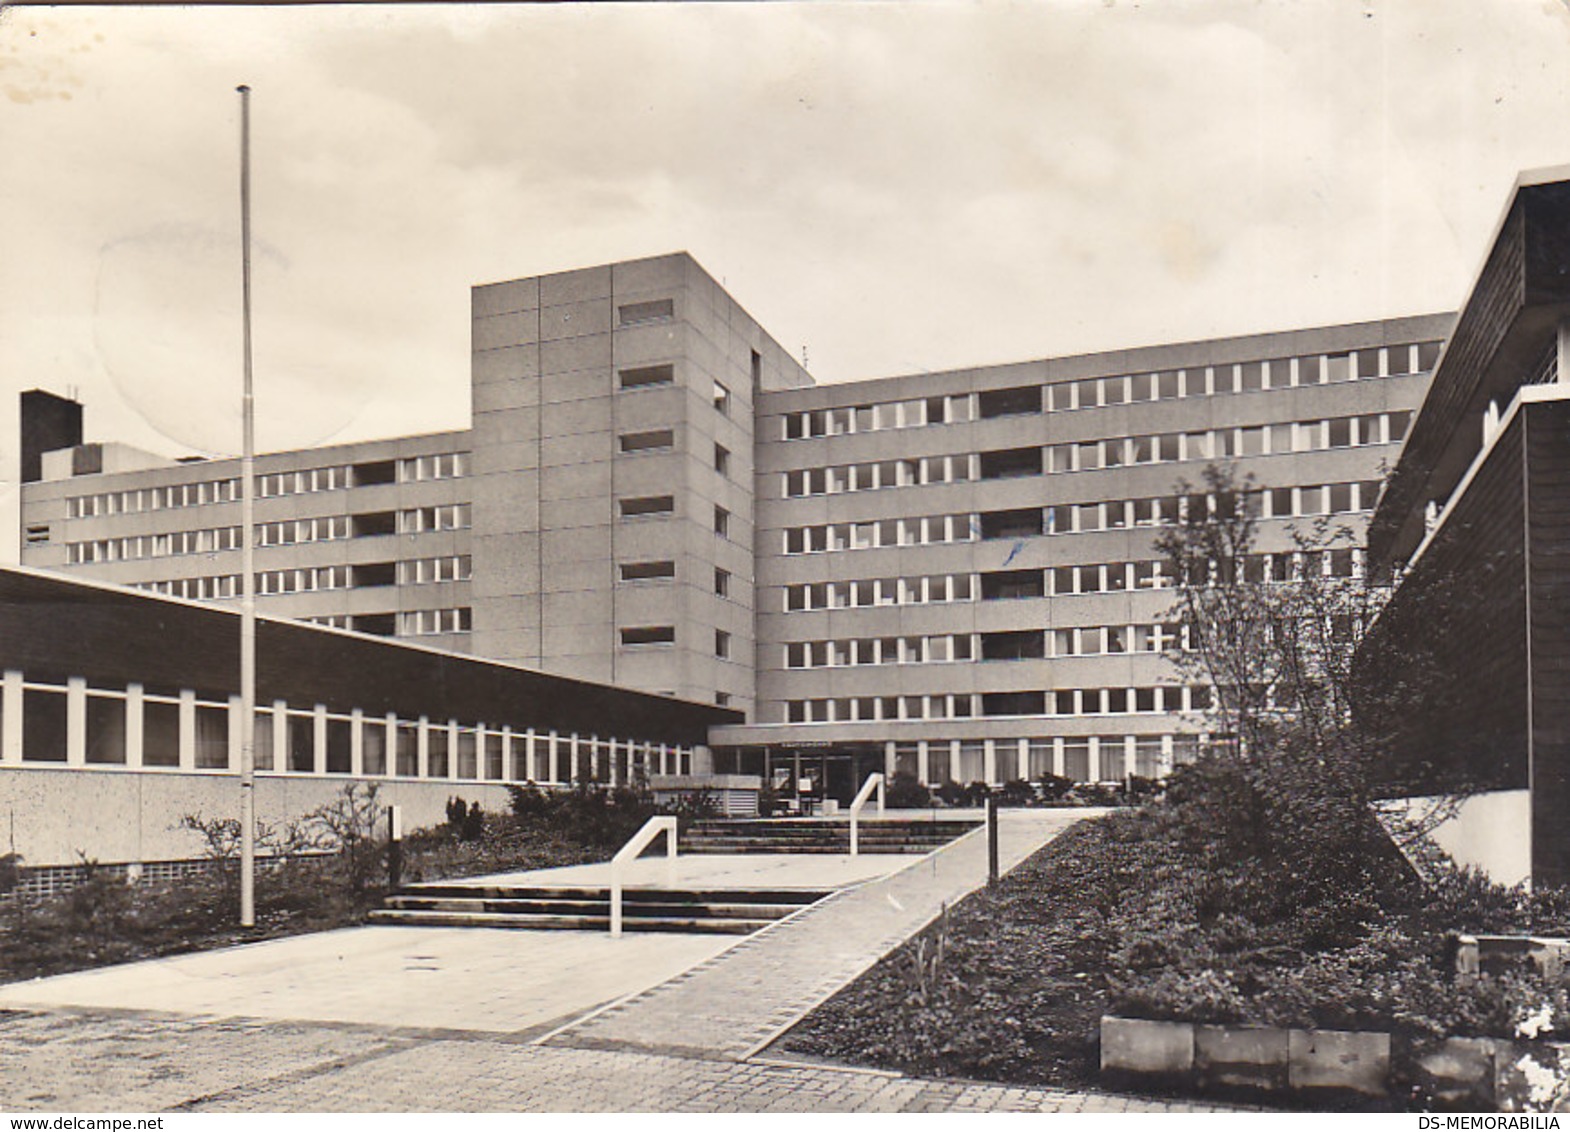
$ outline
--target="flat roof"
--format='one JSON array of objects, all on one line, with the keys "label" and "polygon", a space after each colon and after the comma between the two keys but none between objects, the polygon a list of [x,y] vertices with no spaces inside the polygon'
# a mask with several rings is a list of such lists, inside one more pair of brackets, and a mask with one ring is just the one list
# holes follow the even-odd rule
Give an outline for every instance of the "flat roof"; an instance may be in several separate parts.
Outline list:
[{"label": "flat roof", "polygon": [[[741,713],[709,705],[550,674],[521,666],[375,636],[272,617],[257,616],[258,704],[285,699],[293,708],[323,704],[334,711],[442,719],[690,745],[705,743],[709,726],[743,722]],[[238,693],[240,612],[235,610],[30,568],[0,566],[0,668],[21,670],[29,679],[62,681],[75,675],[102,689],[140,683],[151,693],[190,688],[204,698],[223,700]]]}]

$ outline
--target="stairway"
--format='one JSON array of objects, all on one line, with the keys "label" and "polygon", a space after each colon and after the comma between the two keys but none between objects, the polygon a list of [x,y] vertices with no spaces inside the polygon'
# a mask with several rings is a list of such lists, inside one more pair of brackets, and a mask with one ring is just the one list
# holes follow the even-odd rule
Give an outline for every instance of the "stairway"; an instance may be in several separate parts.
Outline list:
[{"label": "stairway", "polygon": [[[715,820],[696,821],[681,837],[681,854],[737,854],[756,853],[849,854],[849,820],[775,819]],[[980,826],[980,822],[957,819],[877,819],[858,822],[858,851],[865,854],[924,854],[942,846]]]},{"label": "stairway", "polygon": [[[370,913],[370,922],[381,924],[606,931],[609,927],[609,891],[602,887],[566,888],[435,883],[410,885],[387,897],[382,908]],[[660,931],[690,933],[749,934],[826,896],[828,892],[808,890],[735,890],[715,891],[632,889],[623,890],[623,928],[628,931]]]}]

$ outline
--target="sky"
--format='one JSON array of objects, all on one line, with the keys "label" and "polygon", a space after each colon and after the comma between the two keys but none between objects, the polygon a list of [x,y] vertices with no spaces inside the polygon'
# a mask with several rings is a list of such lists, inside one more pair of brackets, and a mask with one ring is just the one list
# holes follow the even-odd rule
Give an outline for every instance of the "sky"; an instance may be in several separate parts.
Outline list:
[{"label": "sky", "polygon": [[240,372],[239,83],[252,86],[255,363],[262,450],[468,426],[468,289],[473,284],[687,249],[820,381],[830,382],[1455,309],[1463,301],[1518,170],[1570,163],[1570,4],[1565,0],[1218,0],[881,3],[0,8],[0,562],[15,557],[16,392],[38,386],[85,402],[88,439],[119,440],[169,455],[237,452]]}]

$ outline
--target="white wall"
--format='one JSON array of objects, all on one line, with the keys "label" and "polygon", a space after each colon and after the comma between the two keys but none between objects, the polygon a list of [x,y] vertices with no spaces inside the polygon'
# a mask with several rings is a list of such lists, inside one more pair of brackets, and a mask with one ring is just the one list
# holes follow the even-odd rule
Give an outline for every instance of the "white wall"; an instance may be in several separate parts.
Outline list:
[{"label": "white wall", "polygon": [[[1513,886],[1531,880],[1531,798],[1527,789],[1479,793],[1460,802],[1454,815],[1437,826],[1431,835],[1433,842],[1459,865],[1475,867],[1499,884]],[[1421,820],[1445,803],[1439,798],[1409,798],[1392,802],[1410,818]]]},{"label": "white wall", "polygon": [[[141,772],[30,766],[0,768],[0,853],[19,852],[24,867],[77,864],[84,857],[106,864],[202,857],[204,847],[198,834],[175,828],[186,813],[209,817],[238,817],[240,789],[238,775],[147,771]],[[402,806],[405,832],[445,822],[446,801],[455,795],[490,812],[505,812],[509,806],[509,792],[501,785],[445,781],[422,782],[396,781],[379,783],[378,801]],[[259,822],[277,823],[300,816],[336,798],[349,780],[345,777],[257,776],[256,809]]]}]

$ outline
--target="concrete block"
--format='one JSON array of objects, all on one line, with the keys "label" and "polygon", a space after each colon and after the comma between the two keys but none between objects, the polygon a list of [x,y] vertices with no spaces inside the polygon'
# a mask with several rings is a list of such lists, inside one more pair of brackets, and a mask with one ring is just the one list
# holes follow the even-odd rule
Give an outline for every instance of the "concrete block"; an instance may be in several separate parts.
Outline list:
[{"label": "concrete block", "polygon": [[1374,1096],[1385,1096],[1390,1068],[1390,1037],[1387,1033],[1354,1031],[1294,1030],[1289,1033],[1289,1082],[1292,1088],[1323,1088],[1347,1090]]},{"label": "concrete block", "polygon": [[1449,1038],[1435,1048],[1415,1058],[1412,1066],[1414,1083],[1443,1107],[1469,1111],[1493,1110],[1495,1101],[1495,1040],[1487,1038]]},{"label": "concrete block", "polygon": [[1104,1072],[1186,1074],[1194,1067],[1194,1027],[1191,1023],[1163,1022],[1105,1016],[1101,1020],[1100,1065]]},{"label": "concrete block", "polygon": [[1529,960],[1541,975],[1557,979],[1563,972],[1570,957],[1570,939],[1516,935],[1461,935],[1458,940],[1456,966],[1457,972],[1472,974],[1500,974]]},{"label": "concrete block", "polygon": [[1194,1064],[1202,1083],[1269,1089],[1284,1088],[1288,1081],[1289,1043],[1288,1030],[1264,1027],[1196,1025],[1194,1040]]},{"label": "concrete block", "polygon": [[1570,1045],[1550,1042],[1500,1042],[1496,1043],[1494,1062],[1494,1087],[1496,1111],[1510,1113],[1551,1113],[1570,1112]]}]

